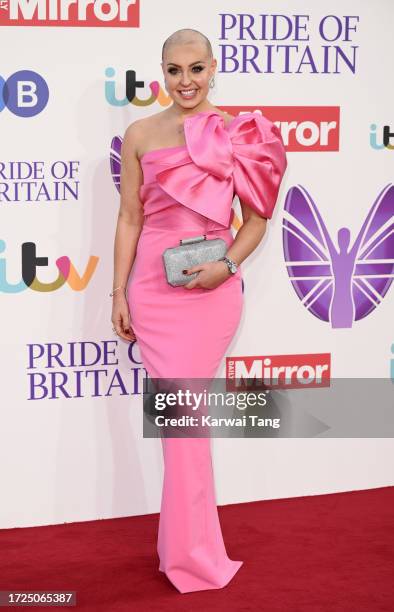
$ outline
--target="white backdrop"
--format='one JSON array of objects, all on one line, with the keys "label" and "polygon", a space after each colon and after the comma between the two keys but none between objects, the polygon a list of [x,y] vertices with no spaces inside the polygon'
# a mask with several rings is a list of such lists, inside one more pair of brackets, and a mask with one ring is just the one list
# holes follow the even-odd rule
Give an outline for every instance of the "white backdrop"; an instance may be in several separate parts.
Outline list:
[{"label": "white backdrop", "polygon": [[[3,53],[1,76],[9,85],[3,89],[0,144],[1,164],[1,353],[2,390],[0,440],[0,528],[49,524],[159,512],[163,466],[160,440],[142,438],[142,368],[137,344],[129,355],[127,344],[113,335],[110,318],[114,236],[119,200],[110,169],[111,142],[135,119],[161,111],[166,103],[160,60],[162,42],[174,30],[191,26],[205,33],[211,40],[219,66],[210,102],[231,112],[269,108],[274,121],[276,107],[302,107],[306,122],[319,116],[319,107],[339,107],[339,149],[310,151],[301,141],[288,150],[288,165],[275,213],[263,242],[242,266],[245,283],[245,307],[242,322],[226,356],[331,353],[331,377],[388,377],[390,373],[394,295],[392,287],[377,309],[348,329],[336,329],[306,311],[290,284],[283,256],[282,230],[284,198],[291,187],[302,184],[312,196],[333,235],[345,224],[354,238],[380,190],[394,179],[393,150],[371,146],[371,124],[375,124],[377,144],[382,144],[383,127],[392,121],[393,4],[389,0],[318,3],[306,0],[268,3],[212,0],[192,12],[189,4],[176,0],[158,4],[152,0],[141,0],[138,27],[95,27],[71,20],[60,27],[6,21],[6,9],[1,8]],[[393,484],[394,444],[391,438],[372,439],[213,439],[215,476],[218,504],[369,488]],[[251,14],[255,20],[261,14],[304,15],[309,41],[260,40],[240,39],[234,28],[222,35],[223,15]],[[134,70],[145,86],[136,90],[138,98],[145,101],[151,94],[148,84],[158,80],[163,96],[147,105],[111,103],[111,90],[119,101],[125,98],[125,71]],[[242,45],[255,44],[262,72],[229,71],[232,65],[224,63],[225,45],[234,45],[239,55]],[[331,25],[346,22],[344,14],[352,16],[349,41],[323,41],[318,25],[326,15],[333,15]],[[32,286],[34,253],[21,245],[34,242],[39,260],[35,275],[41,283],[53,283],[59,276],[56,259],[67,256],[72,266],[60,280],[60,286]],[[36,72],[48,86],[48,102],[38,113],[37,106],[46,96],[42,82],[29,99],[31,75],[11,76],[27,70]],[[356,63],[354,72],[339,58],[335,74],[334,44]],[[69,169],[65,183],[78,194],[55,192],[62,169]],[[35,175],[17,177],[16,162],[25,162],[23,172],[40,162]],[[301,62],[307,46],[317,70]],[[287,70],[284,50],[277,45],[294,45]],[[265,70],[268,45],[273,45],[271,73]],[[328,70],[323,69],[323,45],[330,46]],[[87,343],[86,362],[79,361],[79,343]],[[224,361],[218,376],[226,375]]]}]

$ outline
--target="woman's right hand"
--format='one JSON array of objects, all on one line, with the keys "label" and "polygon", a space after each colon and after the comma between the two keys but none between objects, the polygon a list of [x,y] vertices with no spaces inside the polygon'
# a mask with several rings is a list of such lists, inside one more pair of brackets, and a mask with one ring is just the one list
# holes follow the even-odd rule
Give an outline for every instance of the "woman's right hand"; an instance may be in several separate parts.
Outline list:
[{"label": "woman's right hand", "polygon": [[114,293],[113,300],[112,315],[111,319],[117,335],[130,342],[136,340],[135,335],[130,323],[130,317],[129,308],[126,296],[121,290],[118,294]]}]

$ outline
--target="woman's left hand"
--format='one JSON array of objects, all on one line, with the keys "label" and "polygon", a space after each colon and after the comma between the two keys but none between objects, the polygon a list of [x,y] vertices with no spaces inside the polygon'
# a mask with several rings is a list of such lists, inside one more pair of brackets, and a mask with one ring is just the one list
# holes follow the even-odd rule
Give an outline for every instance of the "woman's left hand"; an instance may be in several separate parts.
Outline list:
[{"label": "woman's left hand", "polygon": [[187,273],[191,274],[195,272],[199,272],[196,278],[192,280],[188,283],[182,286],[187,289],[191,289],[198,287],[208,289],[213,289],[221,284],[232,275],[225,261],[217,261],[213,262],[209,262],[187,268]]}]

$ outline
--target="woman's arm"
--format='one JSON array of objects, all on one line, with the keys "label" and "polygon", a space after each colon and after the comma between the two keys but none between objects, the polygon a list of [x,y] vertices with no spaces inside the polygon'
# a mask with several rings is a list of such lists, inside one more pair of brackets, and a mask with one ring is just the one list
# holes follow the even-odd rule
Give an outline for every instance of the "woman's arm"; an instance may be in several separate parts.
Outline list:
[{"label": "woman's arm", "polygon": [[[243,224],[237,233],[231,246],[227,251],[226,255],[238,265],[242,263],[255,249],[261,241],[266,231],[267,219],[259,215],[250,207],[245,204],[240,200],[243,219]],[[199,272],[198,276],[193,280],[182,286],[186,289],[192,289],[195,287],[200,287],[210,289],[214,289],[226,280],[231,274],[226,263],[223,261],[205,263],[188,268],[188,273]]]},{"label": "woman's arm", "polygon": [[134,260],[139,237],[142,229],[144,219],[143,212],[143,206],[139,197],[139,191],[143,178],[140,163],[138,159],[136,146],[140,133],[140,122],[136,121],[126,129],[121,148],[120,202],[114,245],[114,267],[113,290],[121,286],[113,295],[112,322],[117,334],[126,340],[130,341],[136,339],[130,325],[128,304],[125,292],[129,276]]},{"label": "woman's arm", "polygon": [[261,241],[265,234],[267,225],[267,219],[261,216],[250,207],[245,204],[240,200],[240,204],[242,212],[243,223],[241,227],[238,231],[231,246],[227,252],[227,256],[239,265],[254,251]]}]

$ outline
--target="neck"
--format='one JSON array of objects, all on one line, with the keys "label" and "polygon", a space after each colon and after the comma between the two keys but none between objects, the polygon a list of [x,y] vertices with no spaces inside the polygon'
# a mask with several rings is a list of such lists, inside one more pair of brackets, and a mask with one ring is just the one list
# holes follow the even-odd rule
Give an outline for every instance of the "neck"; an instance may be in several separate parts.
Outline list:
[{"label": "neck", "polygon": [[205,103],[189,109],[186,109],[178,105],[173,104],[173,114],[177,119],[181,120],[187,117],[195,114],[199,112],[203,112],[211,110],[215,110],[213,106],[208,103]]}]

